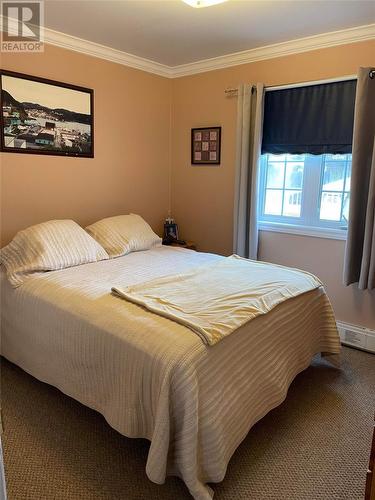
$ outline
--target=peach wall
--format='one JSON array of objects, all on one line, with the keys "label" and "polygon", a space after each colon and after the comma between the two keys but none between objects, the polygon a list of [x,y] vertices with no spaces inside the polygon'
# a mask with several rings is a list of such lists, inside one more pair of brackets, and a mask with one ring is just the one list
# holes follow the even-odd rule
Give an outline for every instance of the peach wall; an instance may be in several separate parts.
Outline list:
[{"label": "peach wall", "polygon": [[1,68],[87,87],[94,89],[95,137],[95,159],[86,159],[6,153],[1,154],[1,173],[2,245],[9,241],[18,230],[31,224],[54,218],[71,218],[84,225],[106,216],[132,211],[142,214],[159,233],[168,210],[170,155],[169,151],[171,80],[109,62],[47,45],[44,54],[1,54]]},{"label": "peach wall", "polygon": [[[234,172],[236,129],[236,111],[237,99],[225,97],[224,89],[242,82],[263,82],[269,86],[331,78],[356,73],[359,66],[375,65],[375,40],[354,44],[313,51],[180,78],[173,81],[172,173],[172,212],[179,223],[182,237],[195,241],[201,250],[228,254],[232,252]],[[334,240],[261,232],[260,243],[260,258],[269,261],[304,268],[317,274],[326,285],[339,320],[375,329],[375,293],[359,292],[353,287],[343,287],[342,282],[342,270],[344,242]],[[222,162],[220,167],[190,166],[190,129],[194,127],[222,125]]]},{"label": "peach wall", "polygon": [[343,266],[345,247],[345,241],[324,239],[313,237],[299,236],[272,232],[260,232],[260,258],[266,261],[306,270],[318,276],[324,284],[335,310],[336,318],[341,321],[375,330],[375,292],[361,291],[355,286],[345,287],[342,283]]}]

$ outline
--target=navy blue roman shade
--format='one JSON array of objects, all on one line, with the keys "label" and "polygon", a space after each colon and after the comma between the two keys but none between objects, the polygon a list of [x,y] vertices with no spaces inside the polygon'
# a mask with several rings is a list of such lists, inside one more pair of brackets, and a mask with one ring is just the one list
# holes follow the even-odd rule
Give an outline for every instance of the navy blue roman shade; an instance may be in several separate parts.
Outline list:
[{"label": "navy blue roman shade", "polygon": [[281,153],[297,154],[308,153],[317,155],[326,153],[337,154],[351,153],[352,147],[353,125],[356,84],[356,80],[345,81],[270,91],[265,94],[262,153],[283,154]]}]

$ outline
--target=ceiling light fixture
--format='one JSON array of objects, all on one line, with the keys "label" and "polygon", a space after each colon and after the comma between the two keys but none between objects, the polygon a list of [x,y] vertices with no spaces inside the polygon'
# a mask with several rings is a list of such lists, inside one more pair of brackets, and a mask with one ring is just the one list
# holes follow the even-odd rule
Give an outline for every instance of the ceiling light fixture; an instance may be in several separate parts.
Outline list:
[{"label": "ceiling light fixture", "polygon": [[185,3],[192,7],[197,8],[201,8],[211,6],[222,3],[228,1],[226,0],[181,0]]}]

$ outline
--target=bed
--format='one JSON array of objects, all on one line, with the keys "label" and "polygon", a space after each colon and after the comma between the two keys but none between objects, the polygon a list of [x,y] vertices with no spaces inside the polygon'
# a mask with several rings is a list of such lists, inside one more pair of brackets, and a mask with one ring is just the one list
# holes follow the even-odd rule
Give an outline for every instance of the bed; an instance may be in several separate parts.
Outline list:
[{"label": "bed", "polygon": [[214,495],[208,483],[222,481],[231,456],[254,424],[285,399],[289,385],[297,374],[308,367],[314,355],[319,352],[337,362],[340,346],[333,312],[323,286],[285,301],[266,314],[257,317],[214,346],[205,345],[191,329],[111,294],[111,287],[135,284],[219,261],[221,256],[173,247],[158,246],[146,251],[138,251],[118,258],[94,262],[34,276],[18,288],[12,288],[1,271],[2,301],[2,354],[36,378],[57,387],[64,393],[101,413],[112,427],[125,436],[146,438],[151,441],[146,468],[149,479],[162,484],[168,474],[181,477],[195,500],[207,500]]}]

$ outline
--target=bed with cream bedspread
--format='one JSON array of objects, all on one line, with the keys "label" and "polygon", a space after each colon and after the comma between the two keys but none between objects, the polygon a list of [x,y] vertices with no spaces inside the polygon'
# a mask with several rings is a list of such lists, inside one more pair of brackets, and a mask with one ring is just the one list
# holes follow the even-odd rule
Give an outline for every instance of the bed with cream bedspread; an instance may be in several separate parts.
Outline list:
[{"label": "bed with cream bedspread", "polygon": [[334,316],[327,296],[321,287],[285,301],[266,314],[255,318],[213,346],[205,345],[196,333],[185,326],[110,294],[111,288],[134,285],[170,274],[186,272],[196,267],[219,262],[223,257],[178,248],[158,247],[150,250],[132,253],[123,257],[78,266],[33,277],[17,289],[12,289],[2,274],[2,355],[35,377],[54,386],[84,404],[102,413],[111,426],[125,436],[148,438],[151,442],[146,468],[148,478],[157,483],[163,483],[167,474],[182,477],[195,500],[211,499],[212,491],[206,483],[222,481],[230,458],[251,427],[269,411],[284,400],[289,386],[295,376],[309,365],[314,354],[321,352],[334,357],[341,351]]}]

